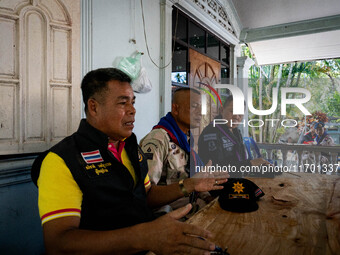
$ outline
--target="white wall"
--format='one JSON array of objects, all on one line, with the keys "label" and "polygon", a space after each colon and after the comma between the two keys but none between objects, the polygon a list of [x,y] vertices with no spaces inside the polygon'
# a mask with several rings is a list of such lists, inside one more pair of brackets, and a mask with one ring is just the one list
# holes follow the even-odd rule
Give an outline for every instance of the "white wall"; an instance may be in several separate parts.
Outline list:
[{"label": "white wall", "polygon": [[[140,0],[83,0],[83,2],[92,2],[92,37],[90,58],[92,59],[91,69],[112,66],[117,57],[129,56],[137,50],[145,53],[142,58],[144,67],[146,68],[150,79],[153,85],[152,91],[146,94],[136,94],[136,108],[137,112],[134,132],[135,132],[139,141],[142,138],[158,123],[160,116],[166,114],[171,108],[171,65],[166,68],[165,71],[160,71],[151,61],[147,53],[144,36],[141,7]],[[170,0],[143,0],[147,38],[151,57],[160,66],[168,63],[171,58],[171,6],[176,1]],[[238,39],[230,34],[210,20],[205,13],[201,14],[201,22],[203,22],[208,26],[212,26],[218,28],[218,33],[222,36],[230,39],[233,44],[237,44]],[[191,16],[196,17],[202,10],[198,11],[195,4],[189,4],[192,2],[182,1],[178,3],[185,9],[192,13]],[[235,78],[236,76],[236,61],[233,61],[233,72]],[[235,54],[235,60],[240,54],[239,47],[236,47]],[[164,63],[160,63],[160,54],[164,54]],[[131,39],[136,39],[136,44],[129,42]],[[164,13],[161,21],[161,7]],[[163,98],[163,105],[160,101],[160,94]]]},{"label": "white wall", "polygon": [[[92,18],[93,33],[92,52],[93,69],[105,67],[112,67],[114,60],[118,57],[129,56],[137,50],[146,53],[142,57],[142,62],[148,73],[150,81],[152,82],[153,87],[152,91],[146,94],[136,94],[136,108],[137,112],[134,132],[139,140],[150,131],[152,127],[158,123],[159,119],[159,69],[152,64],[147,53],[144,36],[140,0],[95,0],[91,3],[93,7]],[[143,0],[147,37],[149,46],[150,54],[154,61],[159,65],[160,57],[160,6],[159,1],[151,0]],[[129,39],[136,39],[136,44],[130,43]]]}]

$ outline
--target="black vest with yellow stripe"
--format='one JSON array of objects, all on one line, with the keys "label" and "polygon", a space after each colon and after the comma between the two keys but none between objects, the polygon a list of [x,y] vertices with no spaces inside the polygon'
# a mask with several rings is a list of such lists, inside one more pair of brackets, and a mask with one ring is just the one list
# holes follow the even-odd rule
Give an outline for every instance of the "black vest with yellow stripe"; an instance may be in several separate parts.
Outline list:
[{"label": "black vest with yellow stripe", "polygon": [[[111,230],[131,226],[136,224],[153,220],[154,216],[147,205],[144,181],[148,171],[146,159],[137,143],[135,135],[133,134],[125,140],[125,149],[135,171],[137,182],[136,184],[127,168],[114,157],[108,149],[108,137],[104,134],[87,123],[86,120],[82,120],[77,132],[60,142],[49,150],[60,156],[65,162],[75,180],[83,193],[83,199],[81,207],[81,213],[80,228],[92,230]],[[38,158],[33,166],[32,173],[32,178],[37,180],[39,175],[40,167],[43,158]]]}]

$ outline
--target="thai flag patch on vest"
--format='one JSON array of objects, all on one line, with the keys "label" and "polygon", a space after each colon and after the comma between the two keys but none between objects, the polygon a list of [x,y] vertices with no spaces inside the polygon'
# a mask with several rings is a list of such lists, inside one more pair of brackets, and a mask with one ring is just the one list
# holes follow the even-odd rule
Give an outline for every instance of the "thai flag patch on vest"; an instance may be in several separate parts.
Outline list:
[{"label": "thai flag patch on vest", "polygon": [[88,164],[94,163],[103,162],[103,159],[99,151],[100,150],[94,150],[96,151],[86,152],[81,153],[82,156],[85,162]]}]

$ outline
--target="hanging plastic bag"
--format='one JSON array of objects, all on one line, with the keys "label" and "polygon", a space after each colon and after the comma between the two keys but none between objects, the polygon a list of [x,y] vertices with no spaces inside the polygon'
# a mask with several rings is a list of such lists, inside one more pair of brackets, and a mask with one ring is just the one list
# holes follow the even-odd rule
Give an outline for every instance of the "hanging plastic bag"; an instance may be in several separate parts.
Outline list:
[{"label": "hanging plastic bag", "polygon": [[117,68],[121,70],[127,74],[132,80],[133,81],[137,78],[139,77],[141,67],[141,63],[140,59],[141,57],[141,53],[138,53],[134,56],[130,57],[126,57],[122,58],[118,64]]},{"label": "hanging plastic bag", "polygon": [[133,90],[137,93],[146,93],[150,91],[151,91],[152,87],[151,81],[149,79],[147,75],[146,70],[144,67],[141,67],[141,69],[139,75],[137,79],[133,81],[132,86]]}]

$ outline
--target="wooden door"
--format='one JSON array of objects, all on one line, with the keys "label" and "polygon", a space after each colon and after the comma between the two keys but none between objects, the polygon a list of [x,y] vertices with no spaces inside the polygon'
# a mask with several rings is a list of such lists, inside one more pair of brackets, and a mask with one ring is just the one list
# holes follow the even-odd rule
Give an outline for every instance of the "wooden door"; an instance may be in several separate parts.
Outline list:
[{"label": "wooden door", "polygon": [[80,89],[80,0],[5,0],[0,2],[0,135],[0,154],[11,154],[43,151],[73,132],[79,123],[81,102]]},{"label": "wooden door", "polygon": [[[208,88],[202,85],[197,82],[201,82],[212,86],[220,82],[220,75],[221,67],[220,63],[194,50],[189,49],[190,73],[189,78],[189,85],[192,87],[196,87],[203,88],[211,92]],[[218,108],[210,96],[205,94],[205,92],[201,91],[202,94],[206,96],[206,102],[207,100],[206,108],[207,110],[205,115],[202,115],[202,119],[200,127],[195,129],[191,130],[194,136],[195,142],[195,148],[197,143],[199,135],[202,131],[213,119],[218,113]]]}]

